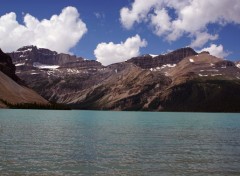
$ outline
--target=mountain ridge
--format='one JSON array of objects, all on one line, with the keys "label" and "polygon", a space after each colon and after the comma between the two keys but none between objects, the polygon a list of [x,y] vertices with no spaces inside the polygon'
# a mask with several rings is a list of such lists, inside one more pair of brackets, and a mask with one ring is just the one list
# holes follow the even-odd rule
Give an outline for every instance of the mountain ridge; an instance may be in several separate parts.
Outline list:
[{"label": "mountain ridge", "polygon": [[[227,89],[233,88],[236,94],[240,89],[239,84],[240,74],[240,70],[236,63],[212,56],[207,52],[198,53],[189,47],[176,50],[164,55],[153,56],[147,55],[132,58],[124,62],[104,66],[96,61],[91,61],[83,59],[78,59],[74,56],[70,56],[64,59],[64,62],[55,59],[51,59],[51,65],[46,65],[41,67],[41,64],[50,64],[49,62],[45,62],[46,58],[42,59],[31,58],[31,51],[27,51],[25,55],[26,62],[22,63],[23,59],[19,55],[15,55],[14,62],[17,67],[17,75],[22,79],[26,81],[27,85],[36,91],[46,99],[57,103],[66,104],[73,108],[78,109],[119,110],[176,111],[219,111],[223,112],[228,111],[240,111],[238,105],[240,102],[240,98],[230,93],[231,97],[227,98]],[[220,109],[214,107],[214,100],[218,101]],[[54,58],[59,54],[48,50]],[[200,106],[201,102],[202,103],[210,106]],[[33,65],[38,61],[40,66]],[[73,60],[67,60],[67,58],[76,58]],[[231,104],[232,108],[228,107],[227,103]],[[27,50],[24,48],[21,52]],[[52,67],[59,64],[58,67]]]}]

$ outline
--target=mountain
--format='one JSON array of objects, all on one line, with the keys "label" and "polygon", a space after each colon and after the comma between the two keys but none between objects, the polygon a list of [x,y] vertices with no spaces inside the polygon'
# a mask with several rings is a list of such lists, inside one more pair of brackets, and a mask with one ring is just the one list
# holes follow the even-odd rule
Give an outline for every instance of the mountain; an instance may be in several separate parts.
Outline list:
[{"label": "mountain", "polygon": [[[12,56],[17,69],[17,75],[24,80],[26,84],[48,100],[68,105],[77,109],[128,110],[167,111],[193,111],[240,112],[240,98],[238,94],[240,90],[240,71],[238,64],[212,56],[208,52],[196,53],[192,48],[182,48],[167,54],[155,56],[151,55],[145,55],[132,58],[125,62],[113,64],[108,66],[102,66],[99,62],[76,57],[66,54],[61,54],[45,49],[38,48],[33,46],[20,48],[18,51],[8,54]],[[46,52],[50,53],[46,56]]]},{"label": "mountain", "polygon": [[149,69],[155,67],[160,67],[164,65],[169,64],[173,65],[176,64],[186,57],[196,55],[198,54],[191,48],[187,47],[188,48],[182,48],[171,52],[163,55],[156,55],[158,56],[152,55],[146,55],[138,57],[131,58],[131,59],[126,62],[128,62],[132,63],[144,69]]},{"label": "mountain", "polygon": [[165,91],[160,93],[158,97],[151,103],[154,105],[153,109],[157,108],[162,107],[167,111],[191,111],[220,112],[240,112],[240,109],[238,105],[240,102],[240,69],[233,62],[221,59],[210,55],[206,51],[197,55],[188,57],[179,62],[174,69],[169,70],[168,75],[172,78],[172,83]]},{"label": "mountain", "polygon": [[38,48],[35,46],[25,46],[21,48],[20,47],[17,51],[10,53],[7,54],[12,58],[13,62],[18,64],[18,66],[22,65],[23,66],[32,66],[37,65],[40,63],[43,65],[53,65],[61,67],[82,67],[101,66],[101,63],[100,63],[96,61],[86,60],[80,57],[75,57],[77,56],[62,53],[58,54],[57,52],[42,48]]},{"label": "mountain", "polygon": [[15,74],[16,68],[14,64],[13,64],[10,56],[6,54],[0,49],[0,71],[5,74],[12,79],[17,82],[21,84],[22,84],[22,82]]},{"label": "mountain", "polygon": [[34,104],[34,103],[38,104],[47,105],[48,103],[49,102],[39,95],[34,91],[25,86],[18,76],[16,76],[15,71],[15,67],[12,62],[11,58],[0,50],[0,108],[4,108],[8,107],[8,104],[13,104],[11,105],[20,104],[30,103]]},{"label": "mountain", "polygon": [[13,105],[18,104],[34,104],[34,103],[43,105],[47,105],[48,103],[49,102],[39,95],[34,91],[17,83],[2,72],[0,70],[0,108],[7,108],[9,103]]}]

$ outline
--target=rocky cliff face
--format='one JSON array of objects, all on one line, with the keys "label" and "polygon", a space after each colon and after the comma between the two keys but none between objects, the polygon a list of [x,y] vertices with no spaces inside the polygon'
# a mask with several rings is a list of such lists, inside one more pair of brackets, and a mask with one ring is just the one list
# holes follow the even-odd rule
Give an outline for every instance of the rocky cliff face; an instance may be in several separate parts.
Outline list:
[{"label": "rocky cliff face", "polygon": [[[37,46],[27,46],[20,48],[17,51],[10,53],[7,54],[12,57],[14,63],[17,64],[21,64],[31,66],[35,63],[40,63],[46,65],[50,65],[67,66],[67,67],[72,64],[73,65],[77,64],[81,66],[82,65],[87,65],[86,63],[88,63],[88,65],[92,65],[87,62],[85,62],[83,58],[80,57],[78,58],[75,56],[67,54],[61,53],[60,54],[54,51],[52,51],[48,49],[40,48],[35,47]],[[97,65],[101,65],[99,62],[93,61],[91,63]]]},{"label": "rocky cliff face", "polygon": [[155,97],[156,93],[165,89],[171,82],[171,80],[159,72],[152,72],[148,70],[143,70],[133,64],[129,63],[119,63],[111,66],[114,72],[106,79],[101,82],[101,83],[94,86],[89,89],[77,92],[71,95],[69,95],[70,105],[75,108],[86,109],[92,109],[115,110],[147,110],[149,102]]},{"label": "rocky cliff face", "polygon": [[[110,65],[106,67],[95,61],[81,59],[73,60],[69,56],[69,61],[60,62],[50,62],[55,65],[42,65],[44,64],[34,65],[23,63],[17,61],[17,73],[20,78],[26,81],[28,85],[49,101],[66,104],[77,109],[93,109],[116,110],[131,110],[166,111],[225,111],[240,112],[240,98],[234,95],[240,91],[240,70],[235,63],[212,56],[207,52],[197,53],[190,48],[183,48],[164,55],[153,57],[149,55],[133,58],[125,62]],[[228,90],[234,91],[228,94]],[[199,104],[205,104],[201,107]],[[33,57],[31,60],[36,61]],[[37,61],[41,62],[41,59]]]},{"label": "rocky cliff face", "polygon": [[138,57],[135,57],[127,61],[128,62],[133,63],[138,66],[144,69],[148,69],[158,67],[160,67],[167,64],[176,64],[186,57],[191,56],[197,55],[197,53],[191,48],[182,48],[164,55],[159,55],[154,57],[150,55],[146,55]]}]

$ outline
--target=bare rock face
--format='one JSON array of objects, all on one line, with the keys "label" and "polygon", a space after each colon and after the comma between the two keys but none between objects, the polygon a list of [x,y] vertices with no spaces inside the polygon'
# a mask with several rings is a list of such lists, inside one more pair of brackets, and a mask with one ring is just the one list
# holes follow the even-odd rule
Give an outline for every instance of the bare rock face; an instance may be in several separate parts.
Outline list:
[{"label": "bare rock face", "polygon": [[98,62],[94,60],[87,60],[81,59],[83,60],[79,60],[74,62],[67,62],[63,65],[62,66],[62,67],[69,68],[74,68],[78,67],[87,68],[100,68],[102,67],[101,63]]},{"label": "bare rock face", "polygon": [[236,67],[235,63],[231,61],[224,60],[222,61],[221,61],[215,64],[217,68],[218,67],[224,68],[223,67],[225,68],[228,67]]},{"label": "bare rock face", "polygon": [[11,53],[7,53],[12,57],[14,63],[26,63],[29,65],[34,63],[35,62],[40,62],[44,64],[53,64],[54,59],[53,55],[54,56],[58,53],[54,52],[53,52],[47,49],[39,49],[35,46],[25,46],[21,48],[20,48],[16,51]]},{"label": "bare rock face", "polygon": [[80,57],[78,59],[76,56],[67,54],[61,53],[60,54],[55,51],[50,51],[52,50],[42,48],[38,48],[35,46],[25,46],[21,48],[20,48],[16,51],[11,53],[7,53],[12,57],[14,63],[17,64],[21,63],[22,64],[26,65],[31,66],[35,63],[41,63],[39,64],[49,65],[68,66],[72,64],[72,65],[79,64],[80,66],[91,65],[91,63],[97,65],[95,64],[101,65],[100,63],[95,61],[91,62],[84,62],[84,59]]},{"label": "bare rock face", "polygon": [[197,55],[197,53],[191,48],[182,48],[180,49],[179,49],[164,55],[159,55],[155,57],[150,56],[152,55],[147,55],[133,58],[127,61],[128,62],[134,63],[136,65],[144,69],[147,69],[157,67],[161,67],[162,65],[169,64],[176,64],[186,57],[191,56]]},{"label": "bare rock face", "polygon": [[111,75],[100,83],[88,89],[74,93],[68,97],[71,100],[69,104],[75,108],[84,109],[91,109],[114,110],[149,110],[149,102],[156,97],[156,96],[160,91],[165,89],[171,82],[171,80],[159,72],[152,72],[148,70],[143,70],[137,66],[133,64],[129,63],[117,63],[108,67],[113,71]]},{"label": "bare rock face", "polygon": [[3,52],[0,48],[0,71],[1,71],[5,74],[11,78],[15,81],[19,83],[23,83],[22,82],[15,74],[16,68],[14,64],[13,64],[10,56],[4,53]]}]

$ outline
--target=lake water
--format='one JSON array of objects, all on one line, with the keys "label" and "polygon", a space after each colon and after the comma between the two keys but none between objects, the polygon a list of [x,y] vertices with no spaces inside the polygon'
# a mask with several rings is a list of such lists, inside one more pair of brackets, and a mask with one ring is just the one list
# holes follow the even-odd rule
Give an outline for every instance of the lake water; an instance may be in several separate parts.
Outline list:
[{"label": "lake water", "polygon": [[197,175],[210,175],[223,176],[240,175],[240,114],[176,113],[120,112],[78,111],[54,111],[32,110],[0,110],[0,175],[114,175],[139,176],[144,175],[148,176]]}]

